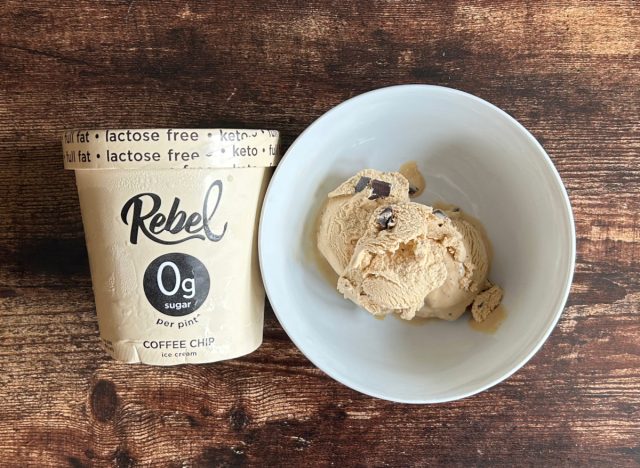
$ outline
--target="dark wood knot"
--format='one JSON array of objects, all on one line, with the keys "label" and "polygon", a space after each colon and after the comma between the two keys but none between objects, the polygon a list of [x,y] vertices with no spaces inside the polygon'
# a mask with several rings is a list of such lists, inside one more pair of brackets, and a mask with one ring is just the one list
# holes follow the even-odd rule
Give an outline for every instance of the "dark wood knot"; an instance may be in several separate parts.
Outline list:
[{"label": "dark wood knot", "polygon": [[118,400],[115,386],[112,382],[105,380],[100,380],[94,385],[91,397],[91,409],[96,419],[101,422],[106,422],[112,419],[116,411]]}]

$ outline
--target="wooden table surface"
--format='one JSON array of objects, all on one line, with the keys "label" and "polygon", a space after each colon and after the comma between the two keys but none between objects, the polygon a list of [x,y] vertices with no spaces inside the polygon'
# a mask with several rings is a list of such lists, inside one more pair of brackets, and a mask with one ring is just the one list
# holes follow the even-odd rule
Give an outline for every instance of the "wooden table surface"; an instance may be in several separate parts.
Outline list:
[{"label": "wooden table surface", "polygon": [[[481,465],[488,466],[640,466],[640,5],[634,1],[375,1],[371,2],[169,1],[10,0],[0,3],[0,466],[234,466],[238,465],[335,466]],[[100,349],[90,276],[73,173],[63,170],[59,134],[71,127],[198,127],[237,126],[281,129],[286,147],[318,116],[349,97],[385,85],[415,82],[445,85],[476,94],[506,110],[531,130],[549,152],[569,192],[576,218],[578,249],[575,278],[568,304],[548,342],[528,364],[508,380],[483,393],[454,403],[420,406],[396,404],[364,396],[328,378],[297,350],[267,307],[264,345],[251,355],[224,363],[163,368],[117,364]]]}]

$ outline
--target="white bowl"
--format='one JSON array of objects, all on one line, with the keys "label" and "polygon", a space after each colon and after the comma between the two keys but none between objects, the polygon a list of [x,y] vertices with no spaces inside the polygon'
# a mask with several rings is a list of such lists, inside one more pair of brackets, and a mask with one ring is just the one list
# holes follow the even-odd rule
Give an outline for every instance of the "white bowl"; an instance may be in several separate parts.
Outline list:
[{"label": "white bowl", "polygon": [[[411,403],[437,403],[463,398],[494,386],[524,365],[544,343],[560,317],[570,289],[575,261],[575,229],[569,200],[560,178],[545,150],[523,126],[499,108],[467,93],[443,87],[420,85],[405,85],[380,89],[352,98],[324,114],[298,137],[279,164],[265,197],[259,236],[260,263],[267,294],[279,321],[294,343],[314,364],[335,379],[360,392],[383,399]],[[493,335],[473,330],[465,317],[455,322],[429,321],[416,326],[391,317],[379,321],[342,297],[315,261],[315,219],[326,194],[346,178],[367,167],[391,172],[408,160],[416,160],[427,182],[427,189],[418,201],[430,204],[440,199],[457,205],[483,222],[495,252],[489,278],[503,287],[506,319]]]}]

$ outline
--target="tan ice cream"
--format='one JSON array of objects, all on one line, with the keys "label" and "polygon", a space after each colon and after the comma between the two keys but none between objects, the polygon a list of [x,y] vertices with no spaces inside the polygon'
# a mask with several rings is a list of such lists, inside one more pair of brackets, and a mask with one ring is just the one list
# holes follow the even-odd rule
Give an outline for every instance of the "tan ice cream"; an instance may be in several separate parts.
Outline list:
[{"label": "tan ice cream", "polygon": [[343,183],[329,194],[321,213],[318,229],[317,244],[318,248],[337,274],[341,274],[351,258],[356,244],[367,228],[369,218],[374,210],[383,204],[409,202],[409,183],[401,174],[394,172],[382,172],[370,169],[365,169]]},{"label": "tan ice cream", "polygon": [[458,208],[454,208],[450,210],[436,210],[450,220],[455,230],[461,234],[467,256],[467,266],[472,269],[471,276],[466,268],[460,268],[460,264],[451,256],[446,256],[444,260],[448,272],[446,280],[441,286],[427,294],[424,303],[424,307],[415,314],[421,317],[435,317],[447,320],[455,320],[461,316],[472,302],[479,292],[488,287],[487,280],[489,265],[489,259],[485,240],[477,228],[470,222],[466,220]]},{"label": "tan ice cream", "polygon": [[338,290],[351,300],[359,304],[375,315],[398,313],[405,319],[412,319],[423,306],[426,295],[438,288],[448,279],[448,264],[445,259],[450,257],[462,274],[461,281],[470,277],[473,265],[466,263],[466,252],[462,237],[448,218],[441,216],[430,207],[410,202],[378,208],[369,219],[367,230],[358,242],[350,262],[338,281]]},{"label": "tan ice cream", "polygon": [[[376,316],[398,313],[401,318],[409,320],[417,316],[455,320],[471,306],[473,320],[482,321],[500,304],[503,290],[488,283],[489,257],[486,241],[479,229],[465,217],[458,208],[443,210],[408,201],[408,181],[400,174],[365,170],[348,180],[331,193],[320,218],[318,234],[318,248],[340,276],[336,287],[343,295]],[[386,196],[369,197],[375,192],[370,181],[384,182],[389,185]]]}]

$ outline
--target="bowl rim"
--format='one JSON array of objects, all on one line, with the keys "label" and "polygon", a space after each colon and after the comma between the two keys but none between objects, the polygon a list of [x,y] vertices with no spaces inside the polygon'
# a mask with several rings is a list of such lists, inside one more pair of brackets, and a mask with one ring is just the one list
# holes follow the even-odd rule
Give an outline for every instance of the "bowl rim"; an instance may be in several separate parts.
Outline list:
[{"label": "bowl rim", "polygon": [[[260,270],[266,294],[273,310],[280,324],[293,343],[313,365],[333,379],[354,390],[366,395],[392,402],[414,404],[436,404],[460,400],[480,393],[506,380],[525,365],[541,348],[555,328],[565,308],[573,280],[576,260],[576,240],[575,221],[569,197],[563,182],[552,160],[539,142],[524,126],[508,113],[495,105],[475,95],[453,88],[438,85],[416,84],[402,84],[378,88],[352,97],[338,104],[322,114],[306,127],[304,131],[297,136],[279,162],[269,184],[263,200],[258,231],[258,251]],[[269,204],[270,195],[276,185],[280,173],[286,162],[302,139],[317,123],[330,117],[344,107],[351,105],[358,101],[368,99],[389,93],[400,92],[405,90],[418,92],[433,91],[447,93],[471,100],[494,111],[520,131],[535,148],[544,161],[545,168],[549,170],[562,195],[563,213],[567,220],[570,229],[569,244],[569,256],[562,292],[556,302],[554,316],[531,349],[508,369],[486,383],[472,390],[460,392],[444,398],[399,398],[370,390],[348,380],[343,376],[322,367],[305,351],[305,345],[291,334],[284,323],[270,292],[263,253],[264,223],[264,214]]]}]

